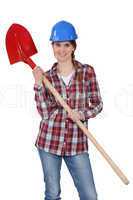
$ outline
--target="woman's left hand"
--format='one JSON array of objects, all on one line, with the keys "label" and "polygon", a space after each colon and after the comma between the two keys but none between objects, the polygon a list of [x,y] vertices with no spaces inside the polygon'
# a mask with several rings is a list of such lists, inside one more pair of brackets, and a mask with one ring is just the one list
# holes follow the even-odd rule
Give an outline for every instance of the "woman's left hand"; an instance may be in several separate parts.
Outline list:
[{"label": "woman's left hand", "polygon": [[85,120],[83,115],[79,112],[75,110],[72,110],[69,114],[68,112],[68,117],[72,119],[74,121],[81,120]]}]

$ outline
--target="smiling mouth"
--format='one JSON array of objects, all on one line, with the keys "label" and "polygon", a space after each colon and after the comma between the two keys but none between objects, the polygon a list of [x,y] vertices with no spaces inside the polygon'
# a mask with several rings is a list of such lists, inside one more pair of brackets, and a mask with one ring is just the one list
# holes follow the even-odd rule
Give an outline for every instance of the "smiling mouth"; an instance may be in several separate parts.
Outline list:
[{"label": "smiling mouth", "polygon": [[65,58],[67,54],[63,55],[58,55],[63,58],[64,56]]}]

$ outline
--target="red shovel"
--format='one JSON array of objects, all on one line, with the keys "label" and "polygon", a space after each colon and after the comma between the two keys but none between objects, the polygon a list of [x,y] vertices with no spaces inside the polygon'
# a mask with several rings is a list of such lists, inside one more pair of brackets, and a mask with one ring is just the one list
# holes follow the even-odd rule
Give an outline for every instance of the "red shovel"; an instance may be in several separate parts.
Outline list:
[{"label": "red shovel", "polygon": [[27,65],[28,63],[33,70],[36,65],[30,58],[33,55],[37,53],[37,50],[30,34],[25,27],[22,26],[18,24],[13,24],[9,29],[6,36],[6,47],[10,63],[11,64],[13,64],[20,61],[27,62]]},{"label": "red shovel", "polygon": [[[30,57],[38,52],[37,51],[37,50],[30,34],[26,28],[18,24],[13,24],[9,29],[6,36],[6,47],[10,63],[11,64],[18,63],[16,62],[22,61],[26,63],[33,69],[36,67],[36,64],[32,61]],[[88,137],[97,149],[102,155],[106,160],[114,171],[119,177],[123,182],[125,185],[129,184],[129,180],[127,178],[124,174],[107,153],[105,151],[101,145],[100,145],[89,131],[80,120],[75,121],[80,128]],[[68,113],[71,113],[72,111],[71,109],[62,98],[58,92],[55,89],[46,77],[44,75],[43,83],[44,81],[44,83],[50,91],[64,108]]]}]

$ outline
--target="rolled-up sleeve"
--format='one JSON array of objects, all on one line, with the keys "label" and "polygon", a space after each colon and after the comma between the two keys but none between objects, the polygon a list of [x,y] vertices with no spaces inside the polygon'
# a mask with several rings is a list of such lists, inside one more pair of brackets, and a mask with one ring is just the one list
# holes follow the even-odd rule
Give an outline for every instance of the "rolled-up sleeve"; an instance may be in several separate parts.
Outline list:
[{"label": "rolled-up sleeve", "polygon": [[85,119],[93,118],[94,117],[99,113],[101,112],[103,108],[103,104],[100,92],[98,81],[97,81],[95,72],[93,67],[91,66],[90,65],[87,69],[87,75],[88,79],[87,84],[88,82],[87,87],[87,93],[86,97],[87,95],[86,103],[87,105],[85,109],[81,111],[84,116]]}]

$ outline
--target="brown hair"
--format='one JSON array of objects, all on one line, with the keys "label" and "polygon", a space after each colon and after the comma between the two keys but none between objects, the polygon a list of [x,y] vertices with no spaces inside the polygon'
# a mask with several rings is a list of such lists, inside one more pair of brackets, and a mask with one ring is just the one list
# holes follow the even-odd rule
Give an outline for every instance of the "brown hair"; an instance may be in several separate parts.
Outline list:
[{"label": "brown hair", "polygon": [[[75,40],[71,40],[73,41],[69,41],[74,48],[74,52],[73,50],[71,57],[72,55],[72,62],[74,66],[75,70],[76,69],[79,67],[78,63],[75,59],[75,54],[74,53],[76,49],[77,45]],[[78,81],[82,81],[83,76],[81,72],[79,72],[76,74],[76,78]]]}]

